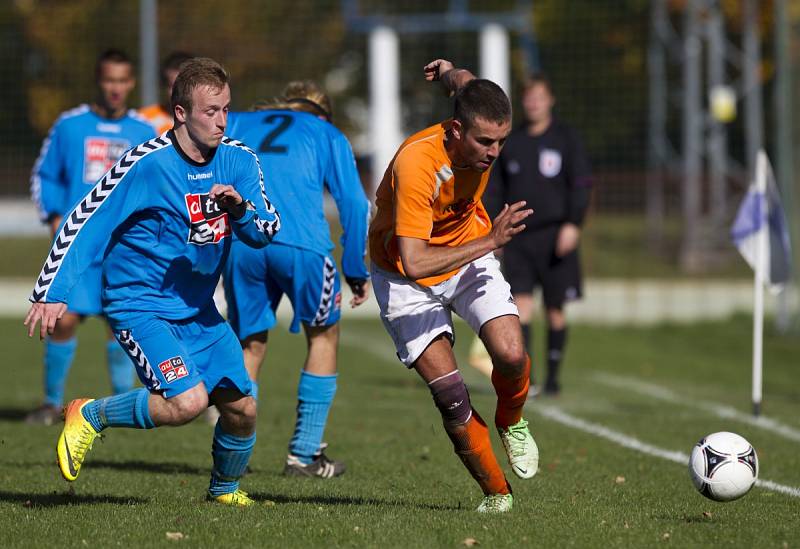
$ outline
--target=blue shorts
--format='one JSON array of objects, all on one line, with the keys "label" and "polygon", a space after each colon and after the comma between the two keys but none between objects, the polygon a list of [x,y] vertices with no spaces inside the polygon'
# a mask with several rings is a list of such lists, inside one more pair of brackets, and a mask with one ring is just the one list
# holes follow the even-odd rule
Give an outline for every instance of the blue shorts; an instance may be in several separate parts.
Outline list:
[{"label": "blue shorts", "polygon": [[341,314],[341,297],[339,276],[333,259],[329,256],[290,246],[273,244],[261,249],[254,249],[236,240],[232,246],[223,276],[229,320],[237,336],[242,340],[251,335],[272,329],[276,323],[276,311],[283,294],[287,295],[293,307],[294,317],[289,329],[294,333],[299,332],[301,322],[309,326],[329,326],[338,322]]},{"label": "blue shorts", "polygon": [[246,370],[240,344],[230,327],[212,305],[193,319],[177,321],[166,320],[149,315],[143,315],[121,322],[113,322],[114,334],[133,362],[138,376],[148,390],[161,393],[165,398],[173,397],[190,389],[202,381],[209,394],[217,387],[236,389],[244,395],[251,395],[252,385]]},{"label": "blue shorts", "polygon": [[85,316],[101,315],[103,311],[101,298],[102,280],[102,264],[99,262],[93,262],[81,276],[77,283],[70,292],[67,301],[67,305],[68,311],[74,313]]}]

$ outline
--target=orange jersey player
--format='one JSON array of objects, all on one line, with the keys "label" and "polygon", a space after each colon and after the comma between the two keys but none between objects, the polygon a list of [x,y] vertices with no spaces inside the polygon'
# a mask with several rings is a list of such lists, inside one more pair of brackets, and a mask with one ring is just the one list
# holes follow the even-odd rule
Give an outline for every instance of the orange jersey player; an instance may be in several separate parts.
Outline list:
[{"label": "orange jersey player", "polygon": [[488,427],[472,405],[452,350],[454,335],[452,312],[462,317],[481,338],[493,359],[492,382],[498,397],[494,420],[515,475],[530,479],[538,468],[538,449],[521,414],[528,393],[530,361],[523,345],[517,307],[493,253],[526,227],[520,223],[532,213],[522,201],[507,207],[491,222],[481,201],[491,167],[511,129],[511,107],[507,96],[494,82],[475,78],[469,71],[454,68],[450,62],[438,59],[425,67],[427,80],[441,80],[447,90],[455,93],[454,118],[417,133],[403,143],[390,164],[377,191],[377,214],[369,229],[373,287],[384,324],[394,342],[399,359],[409,368],[415,369],[429,387],[455,451],[485,494],[478,512],[506,512],[512,509],[513,499],[510,486],[493,452]]},{"label": "orange jersey player", "polygon": [[172,53],[166,57],[162,63],[160,70],[160,79],[163,90],[162,102],[142,107],[139,110],[139,114],[143,116],[153,127],[159,136],[173,127],[173,118],[169,104],[172,93],[172,88],[181,66],[185,62],[195,56],[180,51]]}]

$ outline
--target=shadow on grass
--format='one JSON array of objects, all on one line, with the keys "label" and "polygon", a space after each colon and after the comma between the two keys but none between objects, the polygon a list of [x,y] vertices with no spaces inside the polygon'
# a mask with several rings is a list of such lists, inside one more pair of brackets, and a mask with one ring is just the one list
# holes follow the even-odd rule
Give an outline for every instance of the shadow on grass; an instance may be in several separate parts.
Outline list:
[{"label": "shadow on grass", "polygon": [[28,413],[31,412],[32,408],[6,407],[0,407],[0,421],[8,421],[21,422]]},{"label": "shadow on grass", "polygon": [[303,503],[321,505],[335,505],[384,506],[407,507],[421,509],[442,511],[443,510],[459,510],[463,507],[454,505],[417,503],[400,500],[386,500],[354,496],[341,496],[319,495],[302,496],[298,495],[294,496],[287,496],[280,494],[254,493],[250,493],[249,496],[256,501],[270,501],[280,504]]},{"label": "shadow on grass", "polygon": [[0,502],[15,503],[21,504],[26,507],[34,508],[39,507],[46,508],[70,505],[89,505],[100,504],[131,505],[148,503],[149,499],[134,497],[122,497],[107,495],[99,495],[64,493],[59,493],[55,492],[47,494],[23,493],[17,493],[0,491]]},{"label": "shadow on grass", "polygon": [[136,471],[148,473],[167,474],[202,475],[206,476],[210,474],[210,469],[206,467],[197,467],[181,463],[168,463],[153,461],[132,460],[122,461],[92,460],[88,460],[85,465],[93,469],[100,468],[123,471]]}]

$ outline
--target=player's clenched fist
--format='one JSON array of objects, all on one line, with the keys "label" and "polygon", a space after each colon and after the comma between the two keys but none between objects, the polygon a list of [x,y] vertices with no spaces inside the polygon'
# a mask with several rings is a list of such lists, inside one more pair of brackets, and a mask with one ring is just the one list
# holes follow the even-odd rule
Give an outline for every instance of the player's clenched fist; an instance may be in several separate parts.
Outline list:
[{"label": "player's clenched fist", "polygon": [[431,81],[437,81],[445,73],[455,68],[454,67],[453,63],[447,60],[441,59],[437,59],[427,64],[424,68],[424,72],[426,80]]},{"label": "player's clenched fist", "polygon": [[215,201],[219,208],[231,215],[235,220],[240,218],[245,214],[246,206],[241,196],[232,185],[214,184],[209,192],[209,198]]},{"label": "player's clenched fist", "polygon": [[522,209],[526,206],[526,201],[520,201],[511,205],[505,204],[502,210],[494,220],[492,230],[490,236],[498,249],[509,242],[513,236],[523,231],[527,225],[520,223],[534,212],[532,209]]}]

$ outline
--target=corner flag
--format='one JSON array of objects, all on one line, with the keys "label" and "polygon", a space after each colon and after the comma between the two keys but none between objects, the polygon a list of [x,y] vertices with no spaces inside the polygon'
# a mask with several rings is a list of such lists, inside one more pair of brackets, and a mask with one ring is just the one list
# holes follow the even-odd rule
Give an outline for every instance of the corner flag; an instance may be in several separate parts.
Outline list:
[{"label": "corner flag", "polygon": [[[751,184],[745,197],[740,206],[731,230],[732,239],[741,254],[754,271],[761,270],[763,281],[773,293],[777,293],[790,278],[791,264],[791,250],[788,229],[778,190],[767,156],[763,150],[758,153],[756,169],[756,180]],[[766,244],[759,250],[759,242]]]},{"label": "corner flag", "polygon": [[754,271],[754,289],[752,387],[753,414],[757,417],[760,413],[762,394],[764,285],[768,285],[772,292],[776,293],[790,280],[791,254],[789,234],[776,183],[766,153],[762,150],[757,154],[755,179],[741,204],[731,230],[731,235],[735,244],[744,258]]}]

